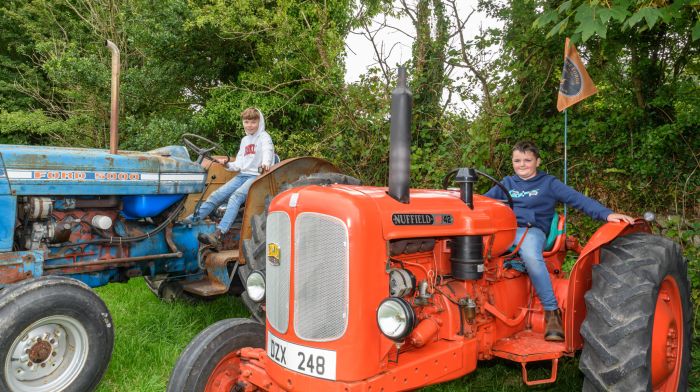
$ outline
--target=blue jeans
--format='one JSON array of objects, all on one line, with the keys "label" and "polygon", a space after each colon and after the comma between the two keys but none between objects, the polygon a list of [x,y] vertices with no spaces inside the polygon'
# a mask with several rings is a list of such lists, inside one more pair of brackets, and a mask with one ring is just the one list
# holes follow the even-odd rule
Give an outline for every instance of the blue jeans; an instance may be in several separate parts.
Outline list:
[{"label": "blue jeans", "polygon": [[517,229],[514,245],[518,244],[527,229],[527,232],[519,250],[520,257],[527,270],[532,283],[539,298],[543,306],[544,310],[557,310],[558,306],[548,271],[543,256],[543,249],[546,239],[544,232],[540,229],[533,227],[529,228],[519,227]]},{"label": "blue jeans", "polygon": [[195,213],[197,219],[193,219],[192,215],[187,218],[193,221],[204,219],[216,208],[228,200],[226,212],[217,227],[222,233],[226,233],[236,219],[239,208],[245,202],[249,189],[257,176],[244,174],[239,174],[211,194]]}]

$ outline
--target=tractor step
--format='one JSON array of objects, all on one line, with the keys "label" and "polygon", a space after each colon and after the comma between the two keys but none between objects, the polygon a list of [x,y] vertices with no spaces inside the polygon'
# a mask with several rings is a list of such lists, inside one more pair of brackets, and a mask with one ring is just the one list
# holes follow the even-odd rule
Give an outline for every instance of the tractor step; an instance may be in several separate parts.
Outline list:
[{"label": "tractor step", "polygon": [[[517,333],[509,337],[503,338],[495,342],[492,348],[492,352],[494,356],[499,357],[521,363],[522,369],[522,376],[525,383],[530,386],[556,382],[558,363],[558,359],[566,353],[566,347],[565,342],[557,342],[545,341],[543,332],[535,332],[531,330],[526,330]],[[526,365],[531,362],[536,362],[539,361],[551,361],[552,365],[550,378],[538,380],[528,380]]]},{"label": "tractor step", "polygon": [[206,297],[223,294],[228,291],[235,269],[233,270],[233,274],[229,275],[228,266],[231,263],[237,262],[239,257],[239,249],[229,250],[217,252],[213,252],[207,255],[204,263],[206,268],[207,274],[203,279],[196,281],[183,282],[182,287],[184,291],[201,296]]},{"label": "tractor step", "polygon": [[228,288],[223,284],[219,282],[215,282],[211,281],[208,277],[202,279],[197,281],[191,281],[181,284],[184,291],[204,297],[206,297],[223,294],[227,292]]}]

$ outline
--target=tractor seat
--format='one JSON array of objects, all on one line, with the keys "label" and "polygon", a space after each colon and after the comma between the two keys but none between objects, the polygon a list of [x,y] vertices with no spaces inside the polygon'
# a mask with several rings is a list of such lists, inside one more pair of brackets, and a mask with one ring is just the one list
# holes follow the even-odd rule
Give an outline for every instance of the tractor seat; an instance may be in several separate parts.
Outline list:
[{"label": "tractor seat", "polygon": [[[552,252],[556,244],[558,239],[563,236],[564,232],[564,219],[563,215],[558,214],[554,214],[551,222],[550,227],[549,233],[544,247],[544,253]],[[557,246],[558,249],[561,246]]]},{"label": "tractor seat", "polygon": [[[560,214],[554,214],[550,226],[550,230],[543,249],[543,256],[547,257],[559,251],[563,245],[565,239],[564,232],[564,217]],[[507,253],[512,253],[515,249],[517,244],[513,244],[508,250]],[[519,258],[515,255],[509,259]]]}]

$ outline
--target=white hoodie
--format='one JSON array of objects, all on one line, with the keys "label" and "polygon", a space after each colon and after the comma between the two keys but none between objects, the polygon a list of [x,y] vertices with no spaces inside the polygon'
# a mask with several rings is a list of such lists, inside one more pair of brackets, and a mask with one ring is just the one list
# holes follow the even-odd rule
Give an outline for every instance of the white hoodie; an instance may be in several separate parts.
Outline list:
[{"label": "white hoodie", "polygon": [[235,160],[227,164],[227,168],[232,171],[240,171],[241,174],[258,175],[259,173],[258,169],[263,164],[271,165],[274,157],[274,146],[271,137],[265,130],[265,123],[263,115],[257,108],[260,118],[257,131],[251,135],[246,134],[242,139],[240,143],[240,147]]}]

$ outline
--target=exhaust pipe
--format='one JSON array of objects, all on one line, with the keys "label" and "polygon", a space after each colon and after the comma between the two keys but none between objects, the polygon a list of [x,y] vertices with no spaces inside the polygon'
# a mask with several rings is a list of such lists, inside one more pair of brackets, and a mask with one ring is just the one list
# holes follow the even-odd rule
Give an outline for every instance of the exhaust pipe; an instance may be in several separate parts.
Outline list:
[{"label": "exhaust pipe", "polygon": [[397,86],[392,92],[390,138],[389,184],[389,189],[388,194],[397,201],[408,204],[410,201],[409,189],[410,177],[410,155],[411,133],[412,101],[412,94],[407,85],[406,79],[407,79],[405,67],[398,67],[398,81]]},{"label": "exhaust pipe", "polygon": [[111,101],[110,124],[110,154],[118,154],[118,143],[119,139],[118,130],[119,102],[118,103],[119,93],[120,63],[120,52],[117,46],[111,41],[107,40],[106,45],[110,50],[112,54],[111,69]]}]

